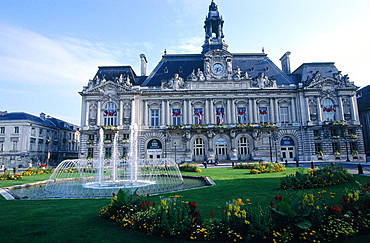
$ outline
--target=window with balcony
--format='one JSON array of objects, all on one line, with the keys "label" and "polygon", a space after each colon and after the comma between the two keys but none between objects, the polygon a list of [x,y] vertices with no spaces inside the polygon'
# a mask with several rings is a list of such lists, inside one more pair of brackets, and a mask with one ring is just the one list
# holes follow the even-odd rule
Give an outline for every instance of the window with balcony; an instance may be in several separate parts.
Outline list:
[{"label": "window with balcony", "polygon": [[155,126],[153,127],[159,126],[159,120],[160,122],[159,117],[160,119],[159,114],[159,109],[151,109],[150,112],[150,126]]},{"label": "window with balcony", "polygon": [[268,120],[268,111],[267,107],[260,107],[259,110],[259,119],[260,123],[266,123],[270,122]]},{"label": "window with balcony", "polygon": [[111,102],[110,102],[106,104],[105,109],[103,113],[104,121],[104,125],[107,126],[116,126],[117,124],[117,106],[115,103]]},{"label": "window with balcony", "polygon": [[288,107],[280,107],[280,119],[281,123],[289,123],[289,112]]},{"label": "window with balcony", "polygon": [[182,125],[182,114],[181,109],[173,109],[172,112],[172,125]]}]

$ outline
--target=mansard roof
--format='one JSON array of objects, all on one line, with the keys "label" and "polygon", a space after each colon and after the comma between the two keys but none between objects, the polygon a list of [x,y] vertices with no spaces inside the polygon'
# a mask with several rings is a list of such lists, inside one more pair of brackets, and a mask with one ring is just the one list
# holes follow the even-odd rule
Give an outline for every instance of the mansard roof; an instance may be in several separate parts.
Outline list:
[{"label": "mansard roof", "polygon": [[99,66],[99,68],[94,78],[95,80],[98,76],[99,79],[111,80],[113,81],[117,79],[122,75],[124,77],[129,77],[131,81],[134,85],[136,84],[140,84],[145,78],[146,77],[137,76],[131,66]]},{"label": "mansard roof", "polygon": [[333,75],[333,74],[338,73],[338,69],[335,67],[334,62],[315,62],[311,63],[303,63],[292,73],[300,75],[301,79],[300,83],[301,82],[311,79],[312,79],[316,72],[322,73],[320,74],[324,77],[334,76]]},{"label": "mansard roof", "polygon": [[[192,72],[198,70],[204,71],[204,59],[202,54],[165,54],[153,71],[143,83],[142,86],[161,86],[161,81],[172,79],[177,72],[182,79],[186,80]],[[231,53],[232,56],[233,70],[239,68],[243,72],[247,72],[250,77],[256,77],[261,72],[270,78],[275,78],[278,84],[297,84],[297,78],[289,76],[283,72],[269,59],[265,53]]]},{"label": "mansard roof", "polygon": [[47,117],[45,120],[40,117],[28,113],[22,112],[2,112],[0,115],[0,122],[3,121],[28,121],[41,124],[41,125],[50,127],[55,128],[61,128],[69,130],[75,130],[72,128],[76,128],[77,126],[67,122],[60,120],[61,119]]}]

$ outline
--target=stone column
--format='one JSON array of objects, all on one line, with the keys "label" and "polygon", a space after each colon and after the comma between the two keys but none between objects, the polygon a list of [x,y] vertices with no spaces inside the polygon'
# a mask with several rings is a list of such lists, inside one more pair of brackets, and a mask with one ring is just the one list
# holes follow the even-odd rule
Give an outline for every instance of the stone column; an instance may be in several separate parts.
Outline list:
[{"label": "stone column", "polygon": [[229,99],[227,99],[227,105],[226,103],[227,109],[225,110],[226,116],[226,123],[229,124],[231,123],[231,100]]},{"label": "stone column", "polygon": [[343,97],[339,96],[338,103],[338,114],[337,112],[338,117],[336,117],[336,120],[344,120],[343,109],[343,103],[342,98]]},{"label": "stone column", "polygon": [[275,99],[274,102],[275,104],[276,114],[275,118],[276,116],[276,122],[279,123],[280,121],[280,115],[278,114],[280,114],[279,110],[278,99]]},{"label": "stone column", "polygon": [[212,124],[216,124],[215,119],[215,115],[214,115],[215,113],[214,104],[213,102],[215,101],[211,100],[210,101],[210,115],[209,113],[210,117],[210,123]]},{"label": "stone column", "polygon": [[97,126],[100,126],[101,124],[101,101],[98,101],[97,114]]},{"label": "stone column", "polygon": [[165,102],[166,101],[162,100],[160,110],[161,108],[160,112],[161,110],[160,115],[160,124],[162,127],[165,123]]},{"label": "stone column", "polygon": [[147,126],[148,124],[148,114],[149,116],[148,111],[149,113],[148,109],[148,105],[147,100],[144,100],[143,102],[144,108],[143,125]]},{"label": "stone column", "polygon": [[120,108],[118,109],[120,109],[119,114],[119,124],[117,125],[121,125],[119,126],[123,125],[123,102],[121,99],[119,103]]},{"label": "stone column", "polygon": [[232,124],[236,124],[236,106],[235,101],[233,98],[231,101],[231,122]]},{"label": "stone column", "polygon": [[183,112],[182,116],[183,120],[183,125],[184,125],[188,124],[187,115],[188,115],[187,106],[188,102],[187,104],[187,100],[185,100],[183,101],[183,105],[182,114]]},{"label": "stone column", "polygon": [[85,115],[84,113],[85,117],[85,126],[88,126],[89,124],[89,119],[90,105],[89,101],[86,101],[85,108]]},{"label": "stone column", "polygon": [[252,105],[253,100],[252,99],[248,99],[248,123],[253,123],[253,106],[252,108],[253,104]]},{"label": "stone column", "polygon": [[296,121],[297,114],[296,114],[297,112],[295,103],[295,99],[293,98],[291,98],[292,115],[292,121],[294,124],[297,120]]},{"label": "stone column", "polygon": [[311,115],[310,110],[309,101],[308,97],[305,97],[304,100],[306,106],[307,120],[308,121],[312,122],[311,121]]},{"label": "stone column", "polygon": [[320,97],[316,97],[317,109],[317,118],[319,122],[322,122],[322,110],[320,101]]},{"label": "stone column", "polygon": [[352,96],[350,100],[350,103],[352,111],[351,114],[353,121],[359,121],[359,117],[358,110],[357,101],[355,96]]},{"label": "stone column", "polygon": [[204,124],[210,124],[210,114],[209,105],[210,101],[209,99],[205,99],[205,107]]},{"label": "stone column", "polygon": [[275,122],[275,110],[273,100],[274,99],[270,98],[270,122],[273,123]]}]

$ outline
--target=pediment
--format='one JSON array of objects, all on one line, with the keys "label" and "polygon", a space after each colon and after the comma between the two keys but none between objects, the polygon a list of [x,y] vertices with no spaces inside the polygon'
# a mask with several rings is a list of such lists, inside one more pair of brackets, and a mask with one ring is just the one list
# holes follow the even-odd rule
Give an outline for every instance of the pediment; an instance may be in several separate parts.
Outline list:
[{"label": "pediment", "polygon": [[304,82],[305,88],[306,89],[317,89],[317,88],[325,90],[333,90],[339,88],[351,88],[356,89],[359,88],[352,83],[354,82],[350,82],[349,79],[348,75],[341,75],[341,72],[336,73],[331,77],[329,76],[324,78],[320,72],[316,72],[311,79],[309,79]]}]

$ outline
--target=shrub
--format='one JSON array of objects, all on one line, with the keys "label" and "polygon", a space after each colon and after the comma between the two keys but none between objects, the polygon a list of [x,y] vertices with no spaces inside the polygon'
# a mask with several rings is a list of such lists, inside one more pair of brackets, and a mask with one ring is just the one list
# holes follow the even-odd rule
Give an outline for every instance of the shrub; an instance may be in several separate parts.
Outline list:
[{"label": "shrub", "polygon": [[242,164],[242,163],[233,167],[233,169],[251,169],[250,173],[252,174],[269,173],[283,171],[285,170],[285,166],[279,163],[275,163],[269,162],[268,163],[264,162],[256,162],[258,163],[248,164]]},{"label": "shrub", "polygon": [[347,169],[340,166],[336,166],[332,164],[328,165],[322,166],[317,169],[313,169],[305,173],[303,169],[298,170],[295,175],[292,174],[281,179],[280,187],[283,189],[288,189],[292,188],[299,189],[304,189],[322,187],[340,184],[348,182],[353,176],[347,172]]},{"label": "shrub", "polygon": [[0,175],[0,180],[11,180],[22,179],[22,176],[18,174],[14,174],[14,175],[7,172],[4,172],[4,173]]},{"label": "shrub", "polygon": [[179,166],[179,170],[181,171],[194,172],[202,172],[202,171],[197,164],[187,164]]}]

